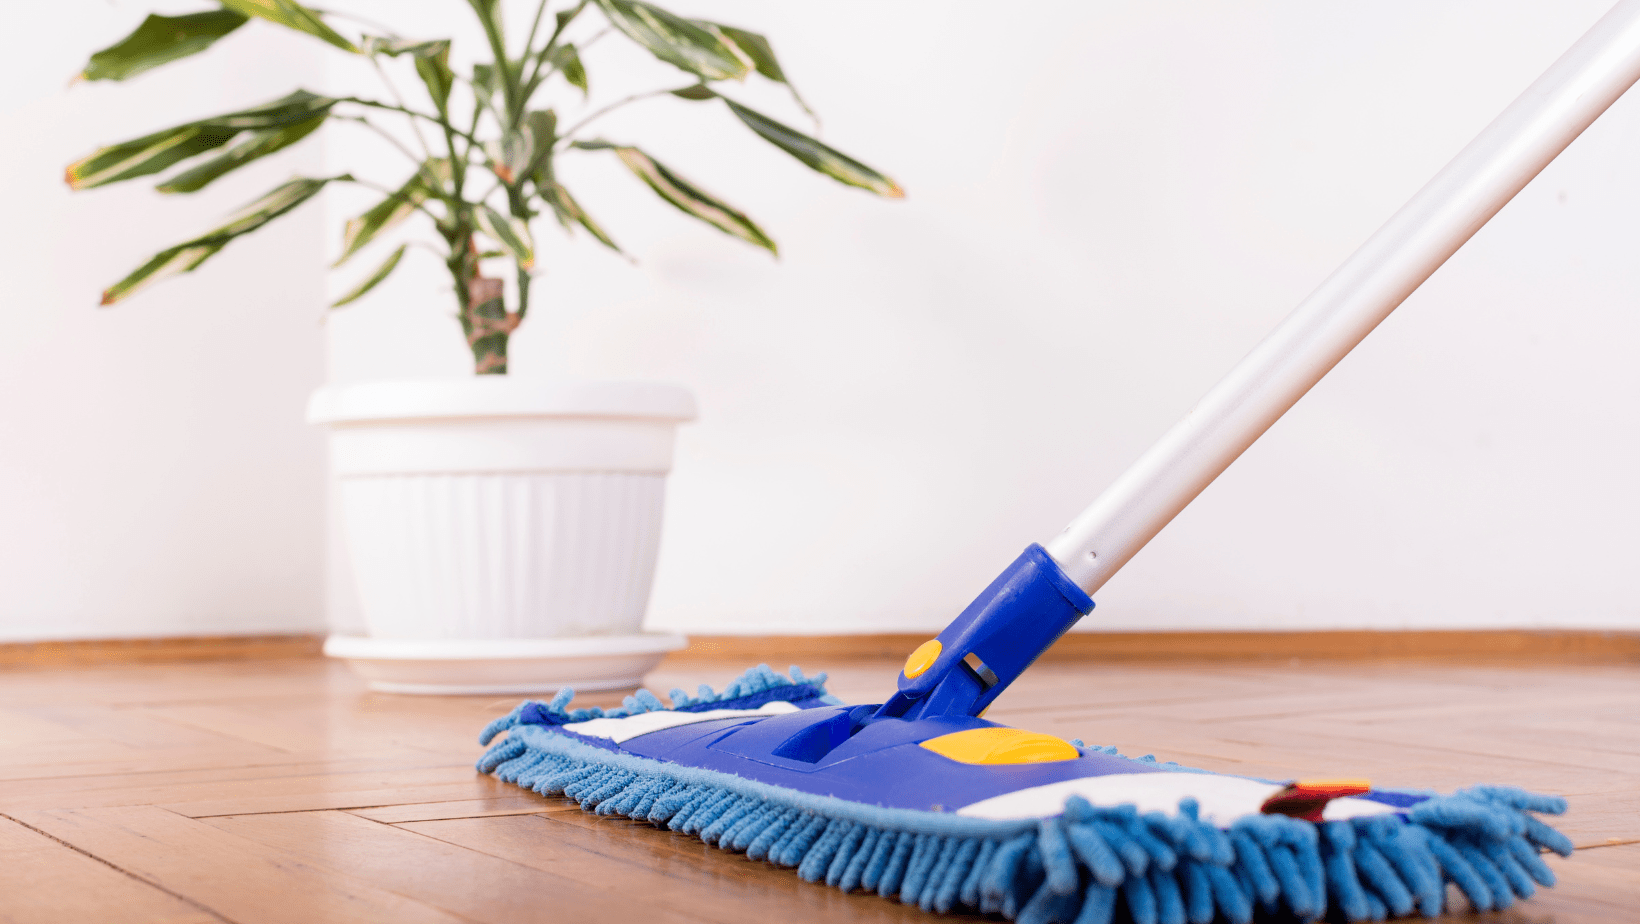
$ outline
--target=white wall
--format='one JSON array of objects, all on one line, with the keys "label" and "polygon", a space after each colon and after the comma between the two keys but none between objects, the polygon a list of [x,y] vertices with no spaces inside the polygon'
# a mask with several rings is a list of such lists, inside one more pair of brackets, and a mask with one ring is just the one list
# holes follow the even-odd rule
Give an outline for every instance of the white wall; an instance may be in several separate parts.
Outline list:
[{"label": "white wall", "polygon": [[[592,156],[562,166],[567,182],[640,262],[632,268],[585,240],[538,228],[544,245],[541,300],[514,344],[518,374],[656,378],[690,384],[701,399],[703,418],[682,433],[651,625],[702,633],[935,630],[1029,542],[1052,536],[1338,263],[1598,17],[1605,0],[770,4],[675,0],[680,11],[764,30],[823,119],[825,138],[896,176],[911,196],[889,203],[827,182],[758,142],[722,112],[664,99],[606,120],[608,137],[635,141],[755,216],[783,245],[780,261],[695,224],[647,194],[618,167]],[[1100,608],[1083,628],[1574,626],[1640,628],[1633,566],[1640,549],[1640,96],[1624,99],[1099,595]],[[93,558],[66,540],[47,543],[9,529],[0,600],[9,616],[94,587],[103,596],[78,608],[103,613],[155,590],[151,612],[167,597],[155,586],[109,580],[108,570],[210,572],[188,556],[271,572],[317,557],[318,492],[312,438],[299,423],[320,249],[335,249],[335,220],[360,204],[336,199],[323,229],[300,215],[273,237],[235,246],[194,278],[98,314],[88,307],[99,284],[147,250],[217,214],[201,204],[173,201],[138,236],[100,231],[72,208],[138,191],[82,194],[71,200],[48,182],[25,189],[74,235],[101,234],[108,268],[64,274],[24,302],[49,305],[50,317],[125,324],[153,341],[143,352],[112,337],[98,368],[122,397],[107,411],[108,387],[65,385],[40,410],[0,397],[11,433],[24,417],[29,471],[56,500],[28,504],[28,530],[59,529],[98,543],[98,583],[75,579]],[[282,514],[264,556],[223,551],[224,523],[205,516],[168,525],[182,555],[143,545],[154,527],[128,487],[110,484],[92,499],[78,483],[99,472],[91,435],[65,454],[35,446],[52,422],[98,413],[105,429],[156,418],[154,389],[260,396],[262,415],[232,438],[200,438],[221,453],[255,440],[305,462],[280,466]],[[446,283],[426,253],[375,294],[326,325],[330,380],[464,374]],[[190,330],[221,352],[225,336],[262,344],[247,374],[202,376],[187,364],[159,361],[172,329]],[[604,98],[678,78],[608,39],[586,56],[595,89]],[[146,501],[164,509],[202,480],[232,481],[259,453],[183,454],[191,468]],[[455,8],[427,1],[352,0],[343,6],[437,37]],[[386,179],[389,155],[344,132],[330,132],[325,157]],[[286,310],[205,311],[207,291],[286,301]],[[58,153],[7,151],[55,174],[58,165],[103,136],[77,136]],[[68,321],[54,320],[28,353],[85,339]],[[248,286],[259,255],[284,254],[289,269]],[[742,95],[796,123],[790,104],[752,85]],[[68,260],[75,250],[25,241],[36,253],[23,267]],[[234,590],[213,604],[273,609],[282,604]],[[152,423],[123,454],[161,457]],[[48,359],[25,366],[7,352],[6,376],[45,377]],[[365,76],[327,58],[329,86],[350,86]],[[349,282],[367,259],[324,282],[334,292]],[[206,338],[187,312],[229,328]],[[333,592],[330,607],[346,625],[353,605]]]},{"label": "white wall", "polygon": [[[543,304],[515,341],[518,374],[647,377],[691,384],[705,413],[682,437],[651,624],[700,632],[825,632],[935,629],[1030,541],[1049,538],[1605,9],[1593,2],[1043,3],[1009,7],[935,3],[764,4],[720,1],[689,4],[691,12],[766,30],[836,144],[895,175],[911,194],[896,204],[832,186],[761,146],[723,114],[665,99],[604,123],[609,137],[643,140],[670,163],[763,220],[784,247],[779,263],[655,204],[617,168],[595,159],[562,167],[584,202],[640,260],[629,270],[584,241],[546,246]],[[1639,97],[1623,101],[1105,589],[1087,628],[1590,626],[1640,628],[1633,559],[1640,550],[1639,312]],[[430,268],[330,327],[332,378],[458,373],[465,363]],[[609,44],[587,56],[595,87],[611,98],[640,81],[609,74],[630,60]],[[373,342],[389,335],[415,346],[389,358]],[[774,94],[756,95],[784,118],[793,111]]]},{"label": "white wall", "polygon": [[200,195],[164,197],[140,182],[71,194],[62,181],[64,166],[103,144],[283,95],[318,73],[321,53],[312,43],[272,28],[249,28],[200,58],[118,84],[65,85],[91,52],[120,38],[141,20],[147,4],[61,0],[7,7],[7,54],[0,58],[0,129],[5,218],[0,224],[0,312],[0,640],[312,631],[322,626],[323,442],[301,422],[302,401],[324,375],[319,312],[322,212],[316,205],[229,247],[194,275],[170,281],[109,309],[98,309],[99,292],[161,248],[209,229],[226,213],[296,173],[319,168],[319,148],[298,149],[221,180]]}]

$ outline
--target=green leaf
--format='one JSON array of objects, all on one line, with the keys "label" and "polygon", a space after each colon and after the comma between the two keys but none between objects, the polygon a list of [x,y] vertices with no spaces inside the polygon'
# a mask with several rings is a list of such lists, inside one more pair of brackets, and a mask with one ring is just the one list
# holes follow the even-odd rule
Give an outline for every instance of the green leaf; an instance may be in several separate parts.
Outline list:
[{"label": "green leaf", "polygon": [[768,79],[782,83],[789,83],[767,39],[763,35],[726,25],[701,23],[714,27],[750,59],[757,72]]},{"label": "green leaf", "polygon": [[331,181],[352,181],[352,176],[344,175],[327,178],[296,178],[280,186],[231,215],[225,223],[201,236],[166,249],[105,291],[101,303],[110,305],[161,279],[195,269],[235,238],[248,234],[296,208],[316,195]]},{"label": "green leaf", "polygon": [[345,223],[341,254],[332,265],[340,266],[382,233],[408,218],[431,194],[429,173],[437,171],[439,164],[432,164],[406,182],[402,187],[362,214]]},{"label": "green leaf", "polygon": [[817,140],[730,100],[724,99],[734,114],[756,133],[813,169],[846,184],[866,189],[886,197],[904,198],[904,191],[890,178]]},{"label": "green leaf", "polygon": [[314,36],[342,50],[358,53],[361,49],[325,24],[318,12],[292,0],[219,0],[224,7],[244,15],[258,17]]},{"label": "green leaf", "polygon": [[449,43],[443,42],[444,50],[436,55],[417,55],[413,63],[416,70],[441,116],[447,115],[448,101],[455,82],[455,76],[448,63]]},{"label": "green leaf", "polygon": [[222,115],[165,129],[133,140],[101,148],[66,169],[66,181],[75,190],[99,186],[160,172],[182,161],[222,146],[241,132],[278,130],[308,123],[312,118],[325,116],[338,100],[298,90],[289,95],[260,107]]},{"label": "green leaf", "polygon": [[791,83],[777,59],[767,38],[760,34],[721,24],[710,24],[741,51],[753,64],[758,73],[768,79],[786,85],[793,98],[811,117],[815,114]]},{"label": "green leaf", "polygon": [[704,84],[699,84],[670,91],[671,95],[691,101],[703,101],[718,98],[718,94]]},{"label": "green leaf", "polygon": [[303,121],[277,128],[260,130],[249,133],[220,154],[188,170],[178,174],[156,187],[162,193],[195,192],[221,176],[249,163],[273,153],[299,141],[323,124],[329,113],[328,108]]},{"label": "green leaf", "polygon": [[600,141],[574,143],[575,147],[592,150],[604,149],[613,150],[626,166],[665,200],[682,211],[727,233],[778,254],[778,246],[759,226],[743,213],[701,189],[664,166],[637,148]]},{"label": "green leaf", "polygon": [[554,180],[544,184],[538,183],[538,189],[542,199],[550,205],[561,223],[568,229],[574,224],[580,224],[598,241],[618,253],[625,253],[602,228],[590,217],[562,184]]},{"label": "green leaf", "polygon": [[374,272],[336,301],[331,304],[331,308],[338,308],[351,302],[361,297],[390,275],[397,265],[407,249],[408,244],[401,244]]},{"label": "green leaf", "polygon": [[396,57],[408,54],[418,56],[434,56],[449,49],[449,40],[422,40],[399,37],[388,37],[364,35],[359,44],[360,52],[367,55],[384,55]]},{"label": "green leaf", "polygon": [[741,79],[749,70],[748,65],[737,54],[735,48],[709,29],[640,0],[597,0],[598,5],[614,26],[662,60],[706,80]]},{"label": "green leaf", "polygon": [[529,272],[534,266],[534,252],[533,241],[527,225],[523,220],[503,215],[487,204],[482,204],[474,211],[475,222],[482,231],[502,247],[524,271]]},{"label": "green leaf", "polygon": [[491,168],[498,178],[510,186],[519,182],[528,174],[530,166],[534,163],[534,150],[533,133],[522,129],[507,130],[500,141],[486,144],[485,149],[491,160]]},{"label": "green leaf", "polygon": [[447,114],[448,100],[454,84],[455,76],[448,63],[451,44],[449,40],[435,40],[421,41],[398,38],[393,39],[374,36],[365,36],[360,46],[363,53],[370,55],[384,54],[393,57],[410,54],[416,70],[440,115]]},{"label": "green leaf", "polygon": [[227,9],[171,17],[151,14],[129,35],[114,45],[94,53],[79,77],[86,80],[124,80],[157,66],[201,52],[249,20],[245,15]]},{"label": "green leaf", "polygon": [[553,39],[561,34],[567,26],[587,6],[587,0],[582,0],[574,7],[566,10],[562,10],[555,13],[556,27],[553,34]]},{"label": "green leaf", "polygon": [[549,61],[565,78],[570,84],[582,90],[584,97],[588,92],[588,82],[585,69],[574,45],[566,43],[553,50]]},{"label": "green leaf", "polygon": [[557,139],[556,131],[557,119],[554,110],[532,110],[525,115],[523,129],[529,139],[533,155],[525,173],[533,178],[538,186],[551,181],[552,175],[551,159],[553,146]]},{"label": "green leaf", "polygon": [[220,146],[236,135],[238,131],[215,126],[190,123],[150,134],[133,140],[101,148],[66,168],[65,179],[71,189],[80,190],[160,172],[182,161]]},{"label": "green leaf", "polygon": [[491,109],[491,101],[500,88],[499,73],[493,65],[487,64],[474,64],[471,82],[475,96],[483,107]]}]

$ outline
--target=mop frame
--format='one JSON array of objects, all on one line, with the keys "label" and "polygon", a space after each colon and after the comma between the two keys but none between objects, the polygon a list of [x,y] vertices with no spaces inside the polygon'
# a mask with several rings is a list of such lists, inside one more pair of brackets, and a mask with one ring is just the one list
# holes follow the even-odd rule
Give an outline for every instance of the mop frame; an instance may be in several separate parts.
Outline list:
[{"label": "mop frame", "polygon": [[[849,891],[860,889],[933,911],[971,910],[1035,924],[1057,921],[1078,924],[1207,924],[1219,918],[1238,924],[1285,911],[1300,920],[1313,920],[1335,907],[1352,921],[1448,910],[1445,885],[1453,882],[1476,911],[1501,909],[1556,881],[1539,850],[1570,855],[1572,843],[1533,814],[1561,814],[1566,801],[1507,787],[1474,787],[1449,795],[1391,790],[1374,793],[1405,805],[1393,813],[1318,824],[1278,814],[1250,814],[1222,827],[1199,820],[1194,800],[1182,799],[1175,814],[1138,812],[1132,805],[1096,806],[1075,795],[1053,817],[995,820],[867,804],[637,755],[605,739],[579,735],[563,725],[656,712],[754,709],[776,700],[809,709],[838,703],[824,691],[825,674],[808,679],[794,666],[789,679],[759,665],[718,694],[704,686],[695,698],[675,689],[670,708],[647,689],[627,698],[622,709],[568,709],[574,692],[562,691],[550,702],[527,701],[483,730],[482,744],[508,733],[479,760],[480,771],[546,796],[570,797],[586,810],[640,820],[797,871],[800,878]],[[1209,773],[1147,758],[1123,758],[1164,772]],[[1090,748],[1073,741],[1080,752],[1117,756],[1115,748]]]}]

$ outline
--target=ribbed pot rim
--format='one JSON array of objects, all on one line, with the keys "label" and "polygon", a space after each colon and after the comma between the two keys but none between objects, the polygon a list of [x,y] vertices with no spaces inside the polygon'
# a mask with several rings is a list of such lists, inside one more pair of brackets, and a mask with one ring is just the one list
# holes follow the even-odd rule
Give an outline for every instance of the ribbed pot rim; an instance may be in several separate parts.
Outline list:
[{"label": "ribbed pot rim", "polygon": [[680,386],[656,382],[544,379],[510,376],[475,376],[471,378],[393,381],[323,386],[310,397],[307,412],[308,423],[340,425],[386,421],[534,417],[623,418],[687,421],[696,418],[697,408],[691,392]]}]

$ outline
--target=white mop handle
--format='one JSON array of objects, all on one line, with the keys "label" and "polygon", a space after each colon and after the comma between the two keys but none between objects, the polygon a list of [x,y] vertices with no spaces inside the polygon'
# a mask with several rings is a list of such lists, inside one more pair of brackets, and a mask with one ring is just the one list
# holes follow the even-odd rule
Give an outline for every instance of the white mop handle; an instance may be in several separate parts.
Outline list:
[{"label": "white mop handle", "polygon": [[1269,334],[1184,417],[1045,548],[1089,595],[1101,586],[1640,77],[1640,0],[1622,0]]}]

